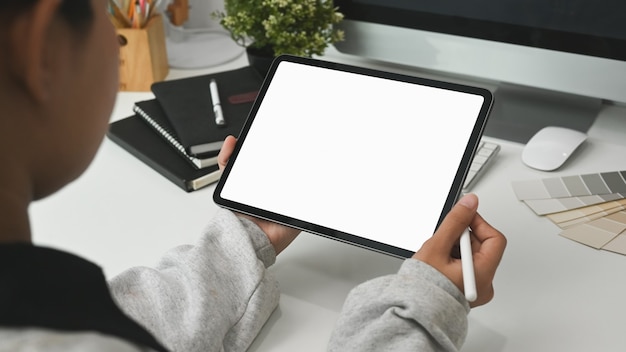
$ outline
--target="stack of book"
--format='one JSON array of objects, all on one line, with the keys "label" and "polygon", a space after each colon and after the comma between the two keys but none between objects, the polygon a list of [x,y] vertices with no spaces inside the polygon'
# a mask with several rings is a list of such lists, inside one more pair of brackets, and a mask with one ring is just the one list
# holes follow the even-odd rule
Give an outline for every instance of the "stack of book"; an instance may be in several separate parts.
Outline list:
[{"label": "stack of book", "polygon": [[[135,102],[132,116],[110,123],[107,137],[159,173],[187,192],[199,189],[215,182],[219,179],[220,174],[217,164],[217,156],[224,140],[229,135],[238,136],[243,126],[264,78],[249,66],[239,69],[212,74],[154,83],[151,87],[154,99]],[[216,118],[215,108],[218,104],[223,116],[223,122]],[[214,81],[213,88],[209,88]]]}]

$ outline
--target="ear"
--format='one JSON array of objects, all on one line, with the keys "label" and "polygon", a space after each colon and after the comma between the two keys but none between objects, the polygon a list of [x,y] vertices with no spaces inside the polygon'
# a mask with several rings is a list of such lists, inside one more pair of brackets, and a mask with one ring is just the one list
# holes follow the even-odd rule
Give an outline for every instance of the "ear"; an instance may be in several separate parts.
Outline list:
[{"label": "ear", "polygon": [[46,100],[49,96],[50,92],[50,87],[49,82],[50,78],[46,63],[47,58],[46,56],[48,43],[50,31],[54,22],[57,12],[62,0],[38,0],[30,10],[17,18],[15,20],[10,33],[11,38],[12,62],[15,69],[14,72],[18,74],[26,89],[35,101],[41,102]]}]

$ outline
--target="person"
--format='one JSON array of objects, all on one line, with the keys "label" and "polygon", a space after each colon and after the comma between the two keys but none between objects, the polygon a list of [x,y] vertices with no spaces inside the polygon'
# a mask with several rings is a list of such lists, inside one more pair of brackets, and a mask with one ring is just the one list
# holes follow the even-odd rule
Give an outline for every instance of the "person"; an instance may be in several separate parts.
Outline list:
[{"label": "person", "polygon": [[[106,132],[118,87],[118,44],[114,30],[105,12],[107,0],[4,0],[0,5],[0,144],[0,345],[0,351],[242,351],[247,349],[278,304],[279,288],[270,268],[276,258],[298,235],[298,230],[221,209],[209,222],[198,243],[176,247],[167,252],[156,266],[130,268],[107,282],[100,268],[86,259],[65,251],[34,245],[29,223],[28,207],[31,203],[54,193],[81,175],[91,162]],[[459,350],[465,338],[470,304],[464,299],[460,260],[453,255],[462,230],[469,226],[473,231],[471,239],[479,298],[470,306],[478,306],[490,302],[494,293],[492,282],[506,245],[506,238],[477,214],[478,200],[474,194],[462,198],[446,217],[434,235],[410,258],[404,261],[398,273],[365,282],[350,292],[328,344],[328,349],[334,351],[412,350],[416,351]],[[219,165],[223,168],[232,152],[235,138],[228,137],[219,155]]]}]

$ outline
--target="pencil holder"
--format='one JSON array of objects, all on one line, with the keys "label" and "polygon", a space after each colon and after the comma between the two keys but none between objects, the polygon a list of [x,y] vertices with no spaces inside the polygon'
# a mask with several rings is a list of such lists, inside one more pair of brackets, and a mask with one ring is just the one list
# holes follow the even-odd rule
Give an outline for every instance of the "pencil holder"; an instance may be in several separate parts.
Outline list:
[{"label": "pencil holder", "polygon": [[147,23],[144,27],[139,29],[125,28],[121,28],[117,29],[118,38],[120,42],[120,65],[119,70],[120,74],[119,91],[150,91],[151,84],[155,82],[164,80],[169,72],[169,68],[166,47],[163,20],[161,15],[154,15]]}]

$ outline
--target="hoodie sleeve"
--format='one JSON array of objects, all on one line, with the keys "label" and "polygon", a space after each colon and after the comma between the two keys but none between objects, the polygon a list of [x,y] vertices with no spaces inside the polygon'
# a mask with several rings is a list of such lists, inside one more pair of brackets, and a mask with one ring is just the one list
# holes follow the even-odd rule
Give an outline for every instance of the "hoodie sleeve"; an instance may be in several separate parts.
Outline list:
[{"label": "hoodie sleeve", "polygon": [[279,294],[278,284],[267,268],[275,262],[276,254],[266,235],[251,221],[238,217],[230,211],[221,209],[206,228],[198,244],[177,247],[166,253],[155,267],[137,267],[129,269],[111,280],[109,284],[114,298],[124,311],[147,329],[172,351],[246,351],[262,327],[278,304]]},{"label": "hoodie sleeve", "polygon": [[397,274],[374,279],[357,286],[349,294],[330,340],[328,351],[458,351],[462,345],[467,333],[467,315],[469,311],[469,305],[458,288],[437,270],[422,262],[408,258],[402,265]]}]

